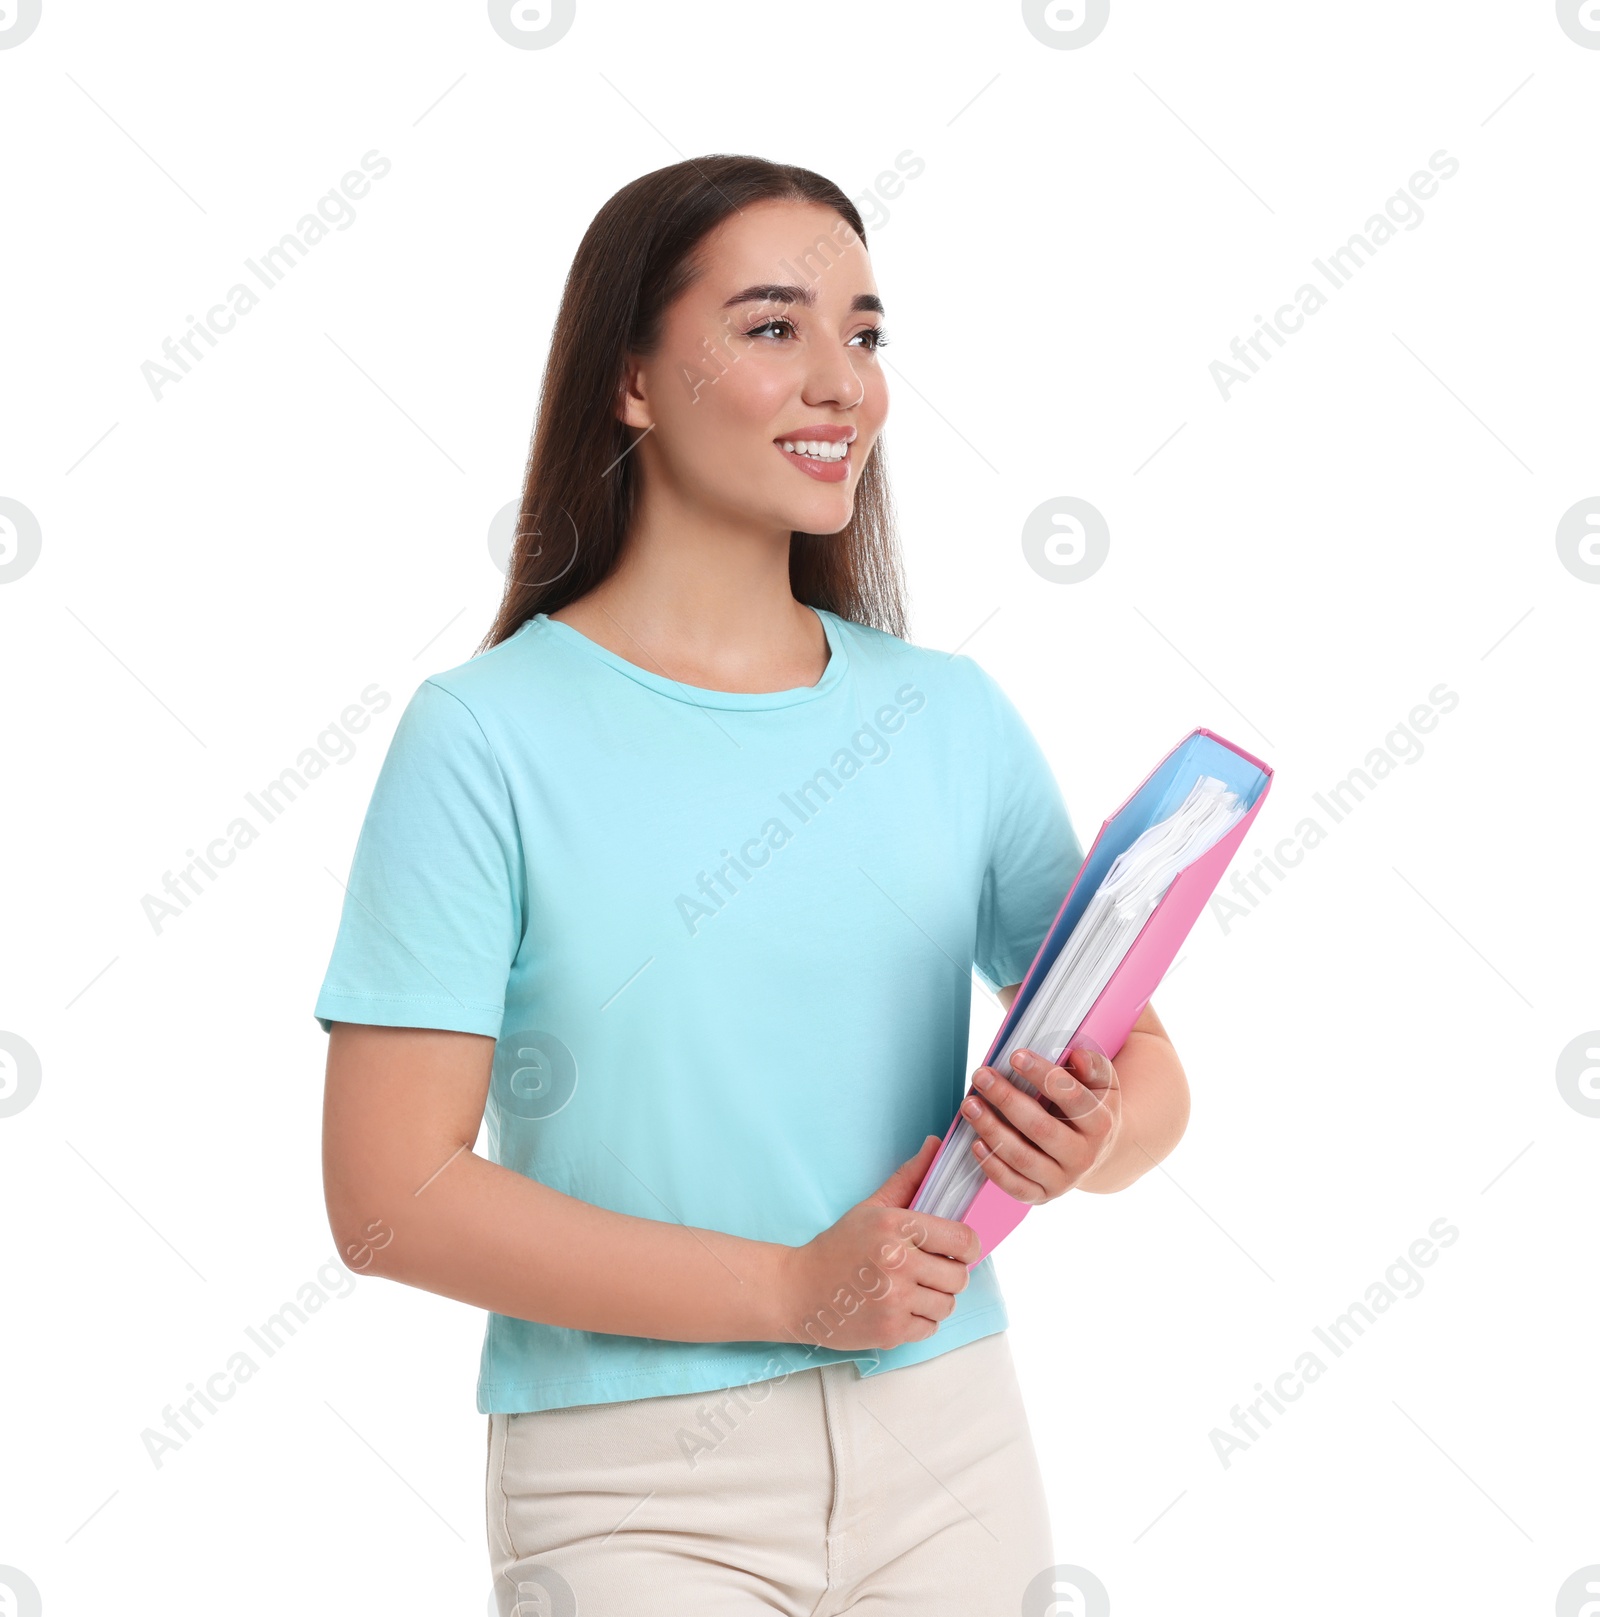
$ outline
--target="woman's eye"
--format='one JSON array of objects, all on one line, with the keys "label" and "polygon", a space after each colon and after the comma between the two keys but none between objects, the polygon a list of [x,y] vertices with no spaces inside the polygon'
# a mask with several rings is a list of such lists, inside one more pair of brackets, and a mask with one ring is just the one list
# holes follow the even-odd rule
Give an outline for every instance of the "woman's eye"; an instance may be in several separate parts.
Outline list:
[{"label": "woman's eye", "polygon": [[[781,327],[789,334],[794,334],[796,329],[792,321],[785,317],[773,317],[746,331],[747,338],[755,338]],[[868,327],[851,339],[852,346],[861,338],[868,339],[864,345],[869,352],[875,352],[888,344],[889,340],[880,327]]]}]

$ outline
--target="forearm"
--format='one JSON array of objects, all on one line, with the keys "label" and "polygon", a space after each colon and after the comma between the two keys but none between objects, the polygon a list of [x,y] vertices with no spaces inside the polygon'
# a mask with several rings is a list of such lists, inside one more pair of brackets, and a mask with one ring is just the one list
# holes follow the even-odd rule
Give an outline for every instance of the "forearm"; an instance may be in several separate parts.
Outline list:
[{"label": "forearm", "polygon": [[499,1314],[563,1327],[682,1341],[782,1340],[780,1270],[790,1247],[677,1224],[630,1216],[585,1203],[463,1149],[435,1175],[396,1173],[361,1191],[329,1188],[329,1216],[344,1261],[357,1272],[374,1273]]},{"label": "forearm", "polygon": [[1188,1123],[1190,1099],[1186,1076],[1172,1043],[1162,1034],[1137,1030],[1130,1032],[1114,1063],[1121,1092],[1121,1124],[1111,1149],[1093,1171],[1078,1180],[1074,1188],[1101,1194],[1126,1188],[1166,1157],[1180,1140]]}]

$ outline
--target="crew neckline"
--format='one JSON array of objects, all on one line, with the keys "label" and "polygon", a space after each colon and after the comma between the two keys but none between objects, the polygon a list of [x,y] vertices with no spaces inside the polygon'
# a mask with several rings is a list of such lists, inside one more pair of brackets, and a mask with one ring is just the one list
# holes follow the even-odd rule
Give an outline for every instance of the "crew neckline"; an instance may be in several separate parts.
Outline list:
[{"label": "crew neckline", "polygon": [[603,646],[569,624],[541,612],[528,619],[525,626],[536,626],[565,644],[583,652],[660,695],[696,706],[726,709],[759,710],[789,707],[825,696],[843,680],[849,662],[841,619],[825,609],[812,607],[822,624],[831,655],[818,683],[769,692],[731,692],[686,684],[642,667]]}]

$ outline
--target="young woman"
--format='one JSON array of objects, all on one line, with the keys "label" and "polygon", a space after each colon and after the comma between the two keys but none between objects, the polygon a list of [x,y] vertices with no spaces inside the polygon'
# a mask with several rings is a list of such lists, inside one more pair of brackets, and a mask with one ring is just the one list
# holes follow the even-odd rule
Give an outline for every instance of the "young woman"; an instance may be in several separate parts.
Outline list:
[{"label": "young woman", "polygon": [[[1015,1613],[1055,1562],[1045,1498],[1011,1357],[997,1276],[967,1226],[907,1209],[963,1094],[972,969],[1008,1005],[1083,857],[1053,775],[1015,707],[975,661],[908,643],[880,436],[887,414],[884,317],[856,207],[821,175],[752,158],[715,155],[645,174],[604,205],[579,246],[556,321],[504,601],[480,654],[423,682],[404,711],[373,791],[317,1016],[329,1033],[324,1150],[329,1221],[349,1264],[489,1311],[476,1400],[488,1418],[487,1527],[499,1611],[653,1614]],[[1028,1203],[1125,1187],[1172,1150],[1188,1116],[1186,1081],[1158,1018],[1148,1005],[1117,1060],[1035,1061],[1040,1103],[985,1068],[968,1100],[984,1174]]]}]

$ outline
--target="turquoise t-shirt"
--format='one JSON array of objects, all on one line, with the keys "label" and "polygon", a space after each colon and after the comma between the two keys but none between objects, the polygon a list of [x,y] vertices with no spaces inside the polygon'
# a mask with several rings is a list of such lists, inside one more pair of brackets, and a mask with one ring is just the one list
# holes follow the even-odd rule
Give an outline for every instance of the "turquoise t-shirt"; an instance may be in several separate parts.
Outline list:
[{"label": "turquoise t-shirt", "polygon": [[[819,683],[770,693],[728,693],[684,685],[636,665],[541,612],[496,647],[421,683],[400,716],[358,839],[332,957],[314,1009],[318,1020],[463,1030],[497,1039],[485,1121],[492,1160],[567,1194],[626,1214],[800,1246],[873,1191],[932,1134],[944,1135],[965,1092],[972,968],[994,990],[1021,980],[1084,857],[1048,762],[1013,704],[980,665],[820,611],[831,654]],[[566,1328],[490,1313],[479,1366],[478,1411],[515,1412],[723,1389],[846,1358],[867,1374],[916,1363],[1007,1326],[993,1258],[982,1261],[933,1337],[880,1353],[771,1341],[682,1342]]]}]

